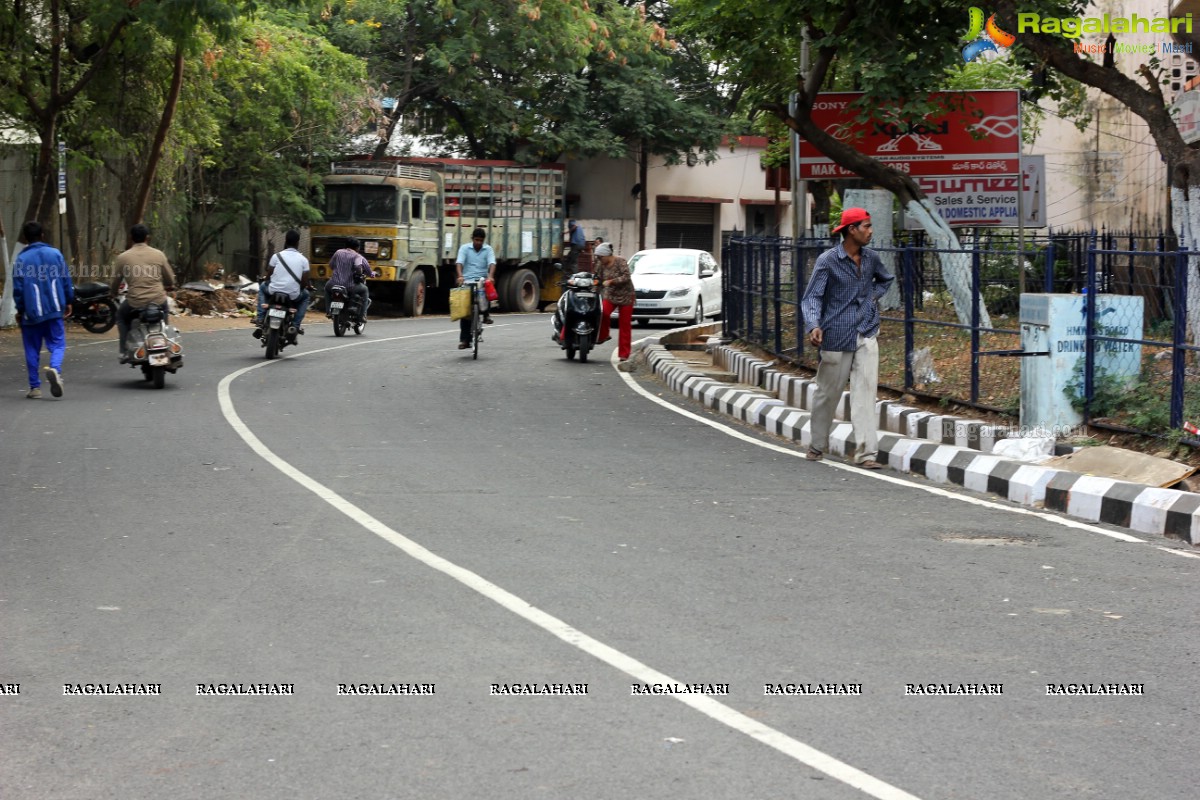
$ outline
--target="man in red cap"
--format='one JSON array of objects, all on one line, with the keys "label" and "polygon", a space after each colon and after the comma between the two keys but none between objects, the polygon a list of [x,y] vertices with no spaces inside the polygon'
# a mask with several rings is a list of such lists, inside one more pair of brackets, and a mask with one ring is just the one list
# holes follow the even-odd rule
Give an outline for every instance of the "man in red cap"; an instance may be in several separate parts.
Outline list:
[{"label": "man in red cap", "polygon": [[819,349],[820,360],[816,377],[817,386],[811,417],[811,441],[807,456],[808,460],[820,460],[828,449],[833,416],[848,380],[850,384],[851,421],[855,446],[852,460],[866,469],[879,469],[882,465],[877,461],[878,435],[875,402],[878,379],[878,347],[876,339],[881,320],[878,302],[896,278],[888,271],[875,251],[867,247],[873,233],[869,212],[856,207],[843,210],[839,224],[832,233],[840,236],[840,243],[819,256],[802,299],[801,308],[810,342]]}]

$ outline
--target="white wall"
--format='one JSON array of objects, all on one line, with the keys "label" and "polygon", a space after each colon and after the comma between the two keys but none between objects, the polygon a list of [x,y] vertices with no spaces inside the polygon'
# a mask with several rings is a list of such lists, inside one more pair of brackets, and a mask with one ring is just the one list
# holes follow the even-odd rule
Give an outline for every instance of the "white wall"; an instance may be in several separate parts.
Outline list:
[{"label": "white wall", "polygon": [[[645,235],[647,248],[656,247],[656,207],[659,198],[699,198],[731,200],[713,204],[720,210],[715,221],[713,252],[719,252],[720,232],[730,230],[746,231],[748,215],[755,207],[741,204],[743,199],[774,203],[775,191],[765,189],[765,172],[759,163],[766,141],[758,138],[745,137],[739,141],[721,145],[713,163],[667,165],[663,157],[651,156],[647,181],[649,217]],[[568,164],[567,194],[579,198],[571,205],[571,213],[583,226],[588,237],[593,239],[598,235],[614,243],[618,253],[629,255],[636,251],[639,231],[637,223],[639,198],[632,191],[638,182],[637,164],[630,158],[574,160]],[[781,235],[790,235],[790,192],[780,193]]]}]

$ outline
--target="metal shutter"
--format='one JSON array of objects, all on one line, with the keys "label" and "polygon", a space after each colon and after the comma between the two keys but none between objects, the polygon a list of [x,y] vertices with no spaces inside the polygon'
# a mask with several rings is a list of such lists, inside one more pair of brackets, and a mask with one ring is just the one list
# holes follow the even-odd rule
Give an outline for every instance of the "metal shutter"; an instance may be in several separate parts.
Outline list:
[{"label": "metal shutter", "polygon": [[657,202],[656,235],[656,243],[659,248],[676,247],[697,249],[712,252],[715,242],[715,205],[710,203],[694,203],[661,201]]}]

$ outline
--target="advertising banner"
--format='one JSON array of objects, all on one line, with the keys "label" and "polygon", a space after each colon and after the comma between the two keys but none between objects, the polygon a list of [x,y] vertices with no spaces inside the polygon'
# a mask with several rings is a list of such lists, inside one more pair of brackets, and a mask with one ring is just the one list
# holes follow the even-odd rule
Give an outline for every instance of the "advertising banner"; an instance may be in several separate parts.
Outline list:
[{"label": "advertising banner", "polygon": [[[935,177],[919,177],[913,178],[933,204],[939,215],[951,226],[1017,227],[1018,212],[1017,195],[1018,175],[1005,176]],[[1022,200],[1025,227],[1037,228],[1046,226],[1045,158],[1041,155],[1027,155],[1022,158],[1024,196]],[[914,230],[922,226],[906,216],[903,227]]]},{"label": "advertising banner", "polygon": [[[862,122],[854,122],[855,112],[849,106],[863,94],[856,92],[825,93],[817,95],[812,114],[813,120],[831,135],[853,146],[860,152],[912,176],[968,176],[1015,175],[1018,170],[1019,134],[1018,94],[1017,90],[982,90],[969,92],[939,92],[932,95],[934,102],[950,110],[933,114],[918,122],[900,124],[881,118]],[[853,178],[855,174],[835,164],[809,143],[802,141],[800,145],[801,180]]]}]

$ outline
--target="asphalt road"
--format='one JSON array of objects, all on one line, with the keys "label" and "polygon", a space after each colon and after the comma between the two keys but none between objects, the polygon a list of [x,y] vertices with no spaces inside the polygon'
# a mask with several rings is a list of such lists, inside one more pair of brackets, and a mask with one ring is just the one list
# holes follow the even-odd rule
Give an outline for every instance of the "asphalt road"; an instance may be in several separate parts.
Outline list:
[{"label": "asphalt road", "polygon": [[[649,378],[619,374],[609,362],[569,363],[551,343],[546,315],[497,316],[475,361],[455,348],[457,325],[442,318],[373,322],[363,337],[334,338],[328,326],[312,324],[300,347],[269,363],[244,329],[186,336],[187,365],[157,392],[81,332],[71,338],[64,399],[25,400],[21,360],[1,354],[0,435],[0,799],[192,798],[671,798],[939,799],[1194,798],[1200,774],[1196,761],[1199,561],[1152,543],[1138,544],[906,481],[815,463],[746,430],[735,436]],[[1142,694],[1047,696],[1047,685],[1089,684]],[[766,696],[766,685],[832,686],[840,694]],[[412,694],[346,694],[364,684]],[[81,694],[130,686],[153,694]],[[635,694],[646,685],[699,691]],[[214,694],[236,684],[259,694]]]}]

